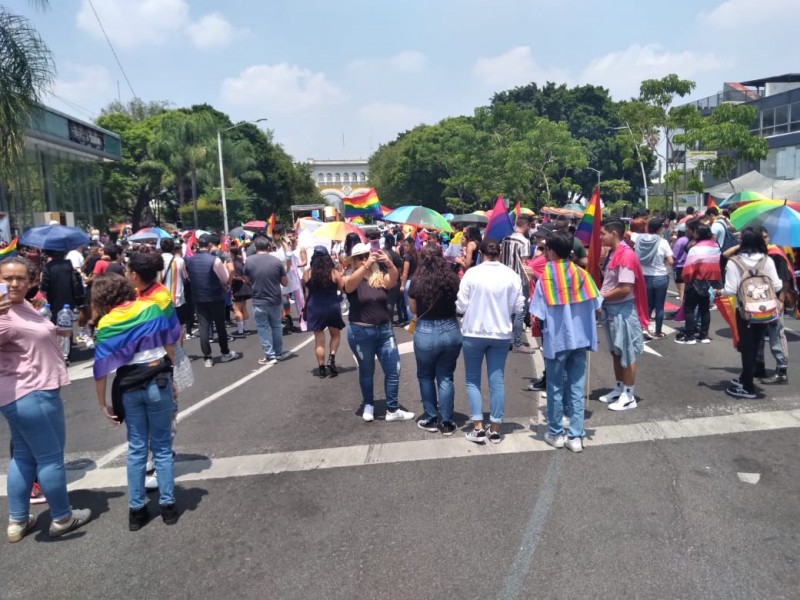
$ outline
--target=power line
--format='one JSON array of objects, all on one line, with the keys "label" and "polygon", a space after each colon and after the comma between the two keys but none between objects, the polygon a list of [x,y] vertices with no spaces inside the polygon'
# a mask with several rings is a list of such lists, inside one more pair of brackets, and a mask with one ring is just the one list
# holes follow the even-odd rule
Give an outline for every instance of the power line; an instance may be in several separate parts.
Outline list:
[{"label": "power line", "polygon": [[130,81],[120,61],[112,43],[92,2],[92,0],[87,0],[95,16],[105,38],[124,78],[129,87],[134,98],[138,98],[138,96],[134,90]]}]

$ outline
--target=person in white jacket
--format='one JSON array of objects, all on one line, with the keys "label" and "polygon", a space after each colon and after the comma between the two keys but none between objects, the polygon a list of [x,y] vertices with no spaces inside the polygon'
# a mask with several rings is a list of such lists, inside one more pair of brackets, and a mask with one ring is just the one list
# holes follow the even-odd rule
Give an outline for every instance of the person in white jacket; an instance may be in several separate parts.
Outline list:
[{"label": "person in white jacket", "polygon": [[[753,399],[758,397],[754,383],[754,376],[759,344],[763,347],[767,324],[745,322],[737,307],[736,321],[739,337],[738,350],[741,356],[742,369],[740,377],[731,381],[732,386],[726,389],[727,394],[738,398]],[[762,262],[764,274],[771,280],[776,296],[781,290],[783,284],[777,273],[774,263],[768,255],[767,245],[760,231],[752,227],[748,227],[742,230],[738,252],[734,258],[740,260],[749,268],[755,268]],[[716,295],[737,295],[743,273],[733,258],[726,264],[724,290],[718,291]]]},{"label": "person in white jacket", "polygon": [[[473,427],[465,436],[470,441],[481,444],[488,440],[493,443],[501,442],[500,429],[504,413],[504,368],[513,332],[512,316],[524,310],[525,301],[522,293],[520,276],[514,271],[500,262],[501,245],[491,237],[482,241],[480,248],[481,263],[465,272],[459,288],[456,306],[457,312],[464,315],[462,320],[463,352],[466,376],[466,387]],[[490,426],[483,430],[483,404],[481,394],[481,378],[484,356],[486,360],[490,394]]]}]

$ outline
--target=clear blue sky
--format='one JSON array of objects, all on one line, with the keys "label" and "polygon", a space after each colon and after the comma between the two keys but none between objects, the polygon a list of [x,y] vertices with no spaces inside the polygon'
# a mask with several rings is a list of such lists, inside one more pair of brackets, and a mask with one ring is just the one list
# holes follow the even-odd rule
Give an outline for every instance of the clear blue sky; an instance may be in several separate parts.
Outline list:
[{"label": "clear blue sky", "polygon": [[[606,86],[617,100],[637,95],[640,80],[674,73],[697,82],[694,99],[720,91],[723,81],[739,81],[800,70],[795,60],[800,54],[796,25],[800,22],[800,0],[533,0],[228,0],[92,0],[136,94],[146,100],[167,100],[177,107],[206,102],[229,114],[234,121],[265,118],[276,139],[295,159],[366,158],[379,146],[419,123],[433,123],[445,117],[471,113],[476,106],[486,104],[493,93],[531,82],[588,83]],[[88,0],[52,0],[49,11],[33,10],[25,0],[0,0],[7,7],[30,17],[54,53],[59,76],[47,104],[86,120],[93,119],[102,107],[119,95],[123,102],[134,96],[101,33]]]}]

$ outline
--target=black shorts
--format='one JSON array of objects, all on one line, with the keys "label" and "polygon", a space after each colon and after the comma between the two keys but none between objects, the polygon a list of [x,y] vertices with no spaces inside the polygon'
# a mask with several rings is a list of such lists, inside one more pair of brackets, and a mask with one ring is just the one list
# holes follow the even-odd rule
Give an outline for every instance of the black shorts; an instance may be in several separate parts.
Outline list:
[{"label": "black shorts", "polygon": [[679,284],[683,283],[682,275],[683,269],[683,267],[677,267],[675,268],[674,269],[674,280],[676,284]]},{"label": "black shorts", "polygon": [[176,307],[176,313],[180,324],[185,325],[190,322],[192,317],[193,309],[188,303],[184,303],[181,307]]}]

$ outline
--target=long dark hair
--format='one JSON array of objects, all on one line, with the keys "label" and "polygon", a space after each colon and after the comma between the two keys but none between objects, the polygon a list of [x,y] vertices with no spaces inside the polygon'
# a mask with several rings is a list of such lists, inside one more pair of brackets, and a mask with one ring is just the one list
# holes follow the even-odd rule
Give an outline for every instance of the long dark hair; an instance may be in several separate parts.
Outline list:
[{"label": "long dark hair", "polygon": [[416,249],[415,239],[410,236],[407,236],[404,241],[408,246],[407,248],[404,248],[404,259],[409,258],[413,263],[418,264],[419,262],[419,255]]},{"label": "long dark hair", "polygon": [[459,287],[459,280],[458,276],[444,259],[441,246],[434,243],[428,243],[419,253],[420,259],[414,279],[414,292],[417,299],[428,308],[442,298],[453,298],[457,295]]},{"label": "long dark hair", "polygon": [[761,253],[766,255],[768,252],[767,245],[760,230],[754,227],[746,227],[741,232],[740,243],[740,247],[737,254],[750,254]]},{"label": "long dark hair", "polygon": [[332,281],[331,276],[334,266],[332,257],[327,253],[315,253],[312,257],[310,264],[311,274],[309,278],[309,284],[319,287],[323,287],[327,285]]},{"label": "long dark hair", "polygon": [[351,232],[346,235],[344,242],[344,252],[346,256],[350,256],[350,252],[355,245],[361,242],[360,236],[356,232]]},{"label": "long dark hair", "polygon": [[467,241],[475,241],[479,246],[482,241],[482,236],[480,232],[480,228],[477,226],[469,226],[466,230],[466,234]]}]

